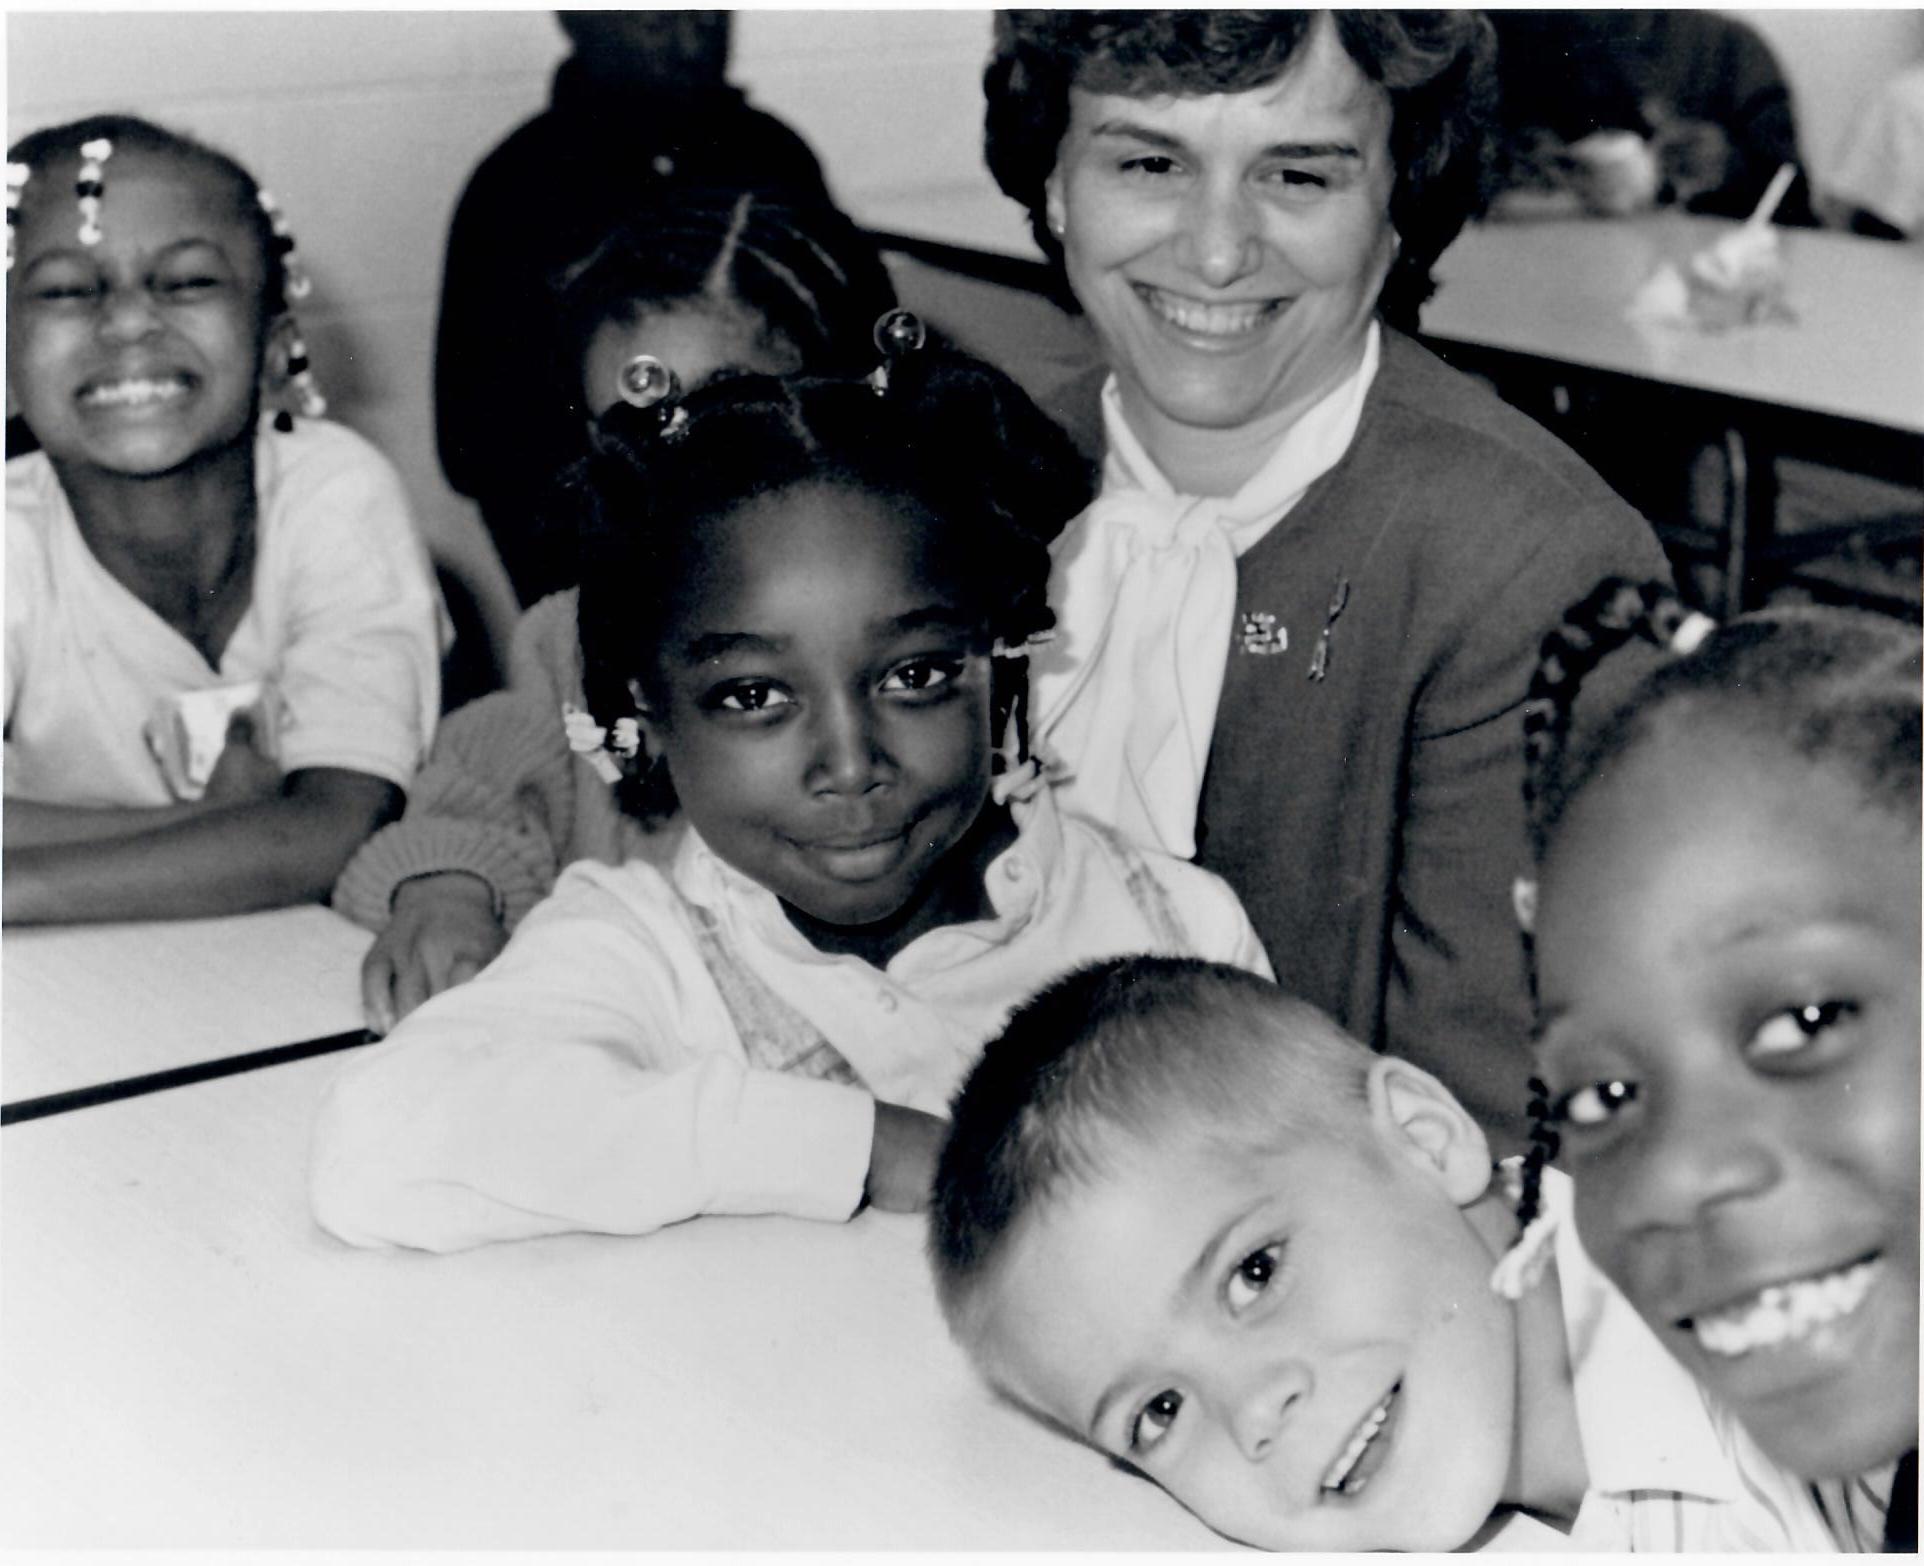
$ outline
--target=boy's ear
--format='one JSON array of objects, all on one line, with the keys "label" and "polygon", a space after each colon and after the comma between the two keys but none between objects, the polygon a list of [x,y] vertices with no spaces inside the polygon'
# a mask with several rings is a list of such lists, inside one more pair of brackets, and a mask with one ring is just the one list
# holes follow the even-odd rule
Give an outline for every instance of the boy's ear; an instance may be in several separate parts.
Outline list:
[{"label": "boy's ear", "polygon": [[1456,1205],[1467,1206],[1483,1195],[1491,1182],[1492,1167],[1487,1137],[1451,1092],[1431,1074],[1396,1057],[1384,1056],[1372,1061],[1367,1078],[1367,1098],[1372,1124],[1395,1153],[1410,1159],[1440,1184]]}]

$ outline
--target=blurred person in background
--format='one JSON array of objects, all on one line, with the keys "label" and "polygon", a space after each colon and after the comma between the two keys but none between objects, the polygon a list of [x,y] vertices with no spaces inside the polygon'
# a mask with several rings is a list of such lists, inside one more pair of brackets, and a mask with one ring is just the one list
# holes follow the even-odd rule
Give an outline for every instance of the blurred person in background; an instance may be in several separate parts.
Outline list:
[{"label": "blurred person in background", "polygon": [[726,79],[732,17],[727,11],[611,10],[556,13],[574,48],[556,70],[550,105],[489,153],[470,179],[456,210],[448,241],[436,352],[435,397],[439,457],[450,486],[476,502],[522,605],[574,583],[567,561],[554,559],[533,523],[551,475],[575,454],[586,412],[555,372],[555,274],[630,211],[655,200],[670,184],[758,192],[800,205],[830,201],[820,168],[807,144],[781,121],[754,108]]},{"label": "blurred person in background", "polygon": [[[1498,211],[1572,205],[1599,215],[1624,215],[1661,206],[1730,217],[1748,217],[1781,164],[1801,164],[1790,90],[1768,45],[1750,26],[1723,15],[1703,10],[1500,10],[1489,13],[1498,37],[1499,175],[1514,196],[1499,204]],[[1775,222],[1796,225],[1814,224],[1809,184],[1801,171],[1775,213]]]}]

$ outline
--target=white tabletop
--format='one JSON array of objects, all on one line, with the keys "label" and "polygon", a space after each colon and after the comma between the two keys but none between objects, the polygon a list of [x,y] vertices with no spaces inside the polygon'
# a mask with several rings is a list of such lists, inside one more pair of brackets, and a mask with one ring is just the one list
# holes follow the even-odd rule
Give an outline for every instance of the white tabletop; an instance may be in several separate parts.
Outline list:
[{"label": "white tabletop", "polygon": [[361,1027],[358,968],[372,936],[323,907],[305,906],[260,914],[195,921],[8,929],[0,942],[0,1098],[9,1103]]},{"label": "white tabletop", "polygon": [[1685,265],[1689,256],[1735,226],[1727,220],[1668,213],[1633,219],[1529,220],[1471,226],[1444,256],[1436,269],[1440,289],[1422,312],[1424,334],[1762,403],[1794,412],[1841,416],[1908,433],[1924,433],[1924,249],[1835,232],[1780,230],[1788,270],[1787,300],[1795,319],[1711,333],[1684,326],[1638,326],[1624,318],[1629,300],[1662,261]]},{"label": "white tabletop", "polygon": [[0,1133],[0,1546],[399,1547],[1215,1549],[1223,1543],[1148,1484],[992,1399],[974,1380],[940,1324],[921,1253],[920,1221],[872,1213],[845,1225],[708,1217],[640,1240],[583,1236],[499,1245],[452,1256],[354,1251],[314,1227],[304,1200],[307,1135],[317,1096],[339,1062],[323,1058],[13,1126]]}]

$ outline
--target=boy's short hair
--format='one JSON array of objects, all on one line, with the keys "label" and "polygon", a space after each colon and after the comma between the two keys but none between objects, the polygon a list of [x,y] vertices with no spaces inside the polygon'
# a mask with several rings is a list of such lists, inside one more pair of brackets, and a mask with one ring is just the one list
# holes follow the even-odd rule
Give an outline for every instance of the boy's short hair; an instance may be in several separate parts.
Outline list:
[{"label": "boy's short hair", "polygon": [[1052,984],[1015,1012],[999,1037],[989,1044],[953,1104],[951,1129],[938,1165],[931,1208],[931,1254],[943,1310],[953,1326],[1023,1220],[1068,1186],[1101,1178],[1125,1139],[1168,1134],[1174,1121],[1229,1154],[1275,1139],[1280,1129],[1334,1131],[1364,1109],[1370,1052],[1319,1010],[1245,970],[1192,958],[1132,957],[1091,964]]}]

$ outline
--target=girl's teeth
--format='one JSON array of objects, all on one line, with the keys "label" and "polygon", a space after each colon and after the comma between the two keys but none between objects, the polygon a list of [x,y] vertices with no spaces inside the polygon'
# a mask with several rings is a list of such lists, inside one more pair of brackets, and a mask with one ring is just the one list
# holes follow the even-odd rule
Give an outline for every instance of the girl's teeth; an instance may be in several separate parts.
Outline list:
[{"label": "girl's teeth", "polygon": [[1875,1280],[1878,1264],[1875,1259],[1823,1276],[1769,1286],[1752,1299],[1725,1310],[1692,1320],[1690,1325],[1699,1344],[1712,1355],[1730,1357],[1803,1339],[1816,1329],[1852,1314],[1862,1303]]},{"label": "girl's teeth", "polygon": [[84,402],[97,405],[136,405],[176,397],[184,392],[185,386],[177,377],[163,381],[149,380],[129,380],[93,388],[85,395]]},{"label": "girl's teeth", "polygon": [[1345,1448],[1323,1477],[1322,1489],[1332,1491],[1341,1490],[1344,1483],[1384,1424],[1398,1388],[1393,1388],[1360,1424]]},{"label": "girl's teeth", "polygon": [[1254,331],[1276,309],[1273,304],[1265,302],[1229,305],[1206,305],[1178,298],[1155,289],[1145,289],[1142,295],[1161,317],[1182,330],[1201,335],[1229,336],[1242,335]]}]

